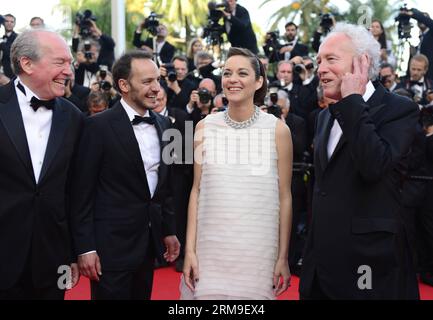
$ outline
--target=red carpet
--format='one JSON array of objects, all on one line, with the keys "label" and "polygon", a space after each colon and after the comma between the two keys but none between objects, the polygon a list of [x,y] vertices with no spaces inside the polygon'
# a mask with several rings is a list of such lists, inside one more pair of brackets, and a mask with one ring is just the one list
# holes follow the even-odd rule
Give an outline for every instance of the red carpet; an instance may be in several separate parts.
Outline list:
[{"label": "red carpet", "polygon": [[[179,289],[180,274],[175,271],[174,267],[159,268],[155,272],[154,285],[153,287],[152,300],[179,300]],[[90,288],[88,279],[84,277],[81,277],[79,284],[72,290],[66,293],[66,300],[90,300]],[[299,298],[298,289],[299,281],[298,277],[292,276],[291,287],[282,295],[277,300],[298,300]],[[422,300],[433,300],[433,287],[420,283],[420,292]]]}]

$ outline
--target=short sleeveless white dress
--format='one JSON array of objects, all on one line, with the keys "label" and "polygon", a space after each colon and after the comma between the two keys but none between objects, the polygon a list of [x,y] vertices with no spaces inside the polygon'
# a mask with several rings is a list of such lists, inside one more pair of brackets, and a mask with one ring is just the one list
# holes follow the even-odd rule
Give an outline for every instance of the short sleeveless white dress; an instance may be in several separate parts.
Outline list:
[{"label": "short sleeveless white dress", "polygon": [[237,300],[258,299],[276,299],[273,290],[273,273],[278,253],[279,241],[279,193],[275,131],[277,118],[261,111],[257,120],[250,127],[242,129],[234,129],[225,124],[223,111],[219,113],[207,116],[204,121],[203,162],[198,204],[197,237],[196,251],[199,265],[199,279],[194,293],[187,288],[182,279],[180,287],[181,299],[233,299]]}]

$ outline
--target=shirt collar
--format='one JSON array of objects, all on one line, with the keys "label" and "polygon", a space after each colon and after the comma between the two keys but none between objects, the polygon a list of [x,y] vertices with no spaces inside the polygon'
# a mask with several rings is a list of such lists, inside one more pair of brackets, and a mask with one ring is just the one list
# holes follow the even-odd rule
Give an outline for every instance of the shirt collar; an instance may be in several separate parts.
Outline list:
[{"label": "shirt collar", "polygon": [[164,107],[161,111],[161,112],[158,113],[163,116],[167,116],[168,112],[167,107]]},{"label": "shirt collar", "polygon": [[285,89],[288,89],[286,90],[291,91],[293,87],[293,82],[292,82],[286,86],[285,85]]},{"label": "shirt collar", "polygon": [[[140,116],[141,118],[141,115],[136,111],[122,98],[120,101],[123,107],[127,114],[130,121],[132,121],[135,117],[136,116]],[[149,111],[148,109],[143,117],[148,117],[150,116]]]},{"label": "shirt collar", "polygon": [[375,92],[375,88],[371,81],[367,82],[366,91],[363,96],[364,101],[367,102],[374,93]]},{"label": "shirt collar", "polygon": [[38,95],[37,95],[29,88],[22,82],[19,76],[18,75],[14,82],[15,87],[17,87],[18,83],[22,83],[21,84],[25,90],[25,95],[20,89],[16,88],[16,91],[20,93],[25,98],[28,103],[30,103],[30,101],[33,96],[40,100],[41,100]]}]

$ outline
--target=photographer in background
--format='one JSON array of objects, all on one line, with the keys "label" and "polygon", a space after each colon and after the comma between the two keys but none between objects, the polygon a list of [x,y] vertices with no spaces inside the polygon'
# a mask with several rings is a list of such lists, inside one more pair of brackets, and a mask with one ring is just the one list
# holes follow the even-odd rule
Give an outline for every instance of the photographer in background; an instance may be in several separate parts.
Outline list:
[{"label": "photographer in background", "polygon": [[326,13],[325,14],[321,14],[321,20],[319,26],[315,32],[314,33],[313,38],[312,47],[317,53],[319,50],[319,48],[323,38],[333,29],[336,23],[335,18],[332,14]]},{"label": "photographer in background", "polygon": [[380,67],[379,77],[380,81],[385,88],[390,92],[393,92],[397,89],[401,87],[396,81],[396,75],[394,67],[391,64],[387,63],[382,63]]},{"label": "photographer in background", "polygon": [[187,64],[188,59],[184,56],[175,56],[170,64],[163,64],[160,68],[161,79],[162,77],[161,84],[166,88],[167,94],[167,106],[170,107],[185,108],[185,106],[188,102],[190,97],[191,92],[196,88],[194,82],[186,78],[188,69]]},{"label": "photographer in background", "polygon": [[75,69],[75,79],[76,83],[90,88],[91,84],[95,81],[97,71],[99,70],[99,66],[97,62],[99,57],[100,48],[99,43],[92,40],[86,40],[80,43],[79,46],[74,65]]},{"label": "photographer in background", "polygon": [[70,79],[66,80],[65,91],[64,97],[71,102],[77,107],[84,113],[88,112],[87,101],[90,92],[90,88],[77,84],[75,81],[75,77],[73,67]]},{"label": "photographer in background", "polygon": [[187,78],[194,82],[196,88],[198,87],[200,82],[205,78],[209,78],[213,80],[217,85],[217,92],[221,92],[221,76],[214,74],[215,70],[222,66],[218,61],[215,61],[213,56],[209,53],[205,51],[198,51],[194,57],[194,64],[196,67],[196,69],[188,73]]},{"label": "photographer in background", "polygon": [[293,112],[307,121],[308,115],[311,111],[313,107],[314,96],[312,98],[310,91],[305,87],[298,83],[294,83],[293,78],[294,80],[294,67],[291,61],[280,61],[277,66],[277,72],[276,76],[277,80],[270,86],[275,86],[287,92],[289,96],[291,108],[291,112]]},{"label": "photographer in background", "polygon": [[433,79],[433,21],[426,12],[422,12],[416,9],[408,9],[404,7],[400,9],[400,16],[405,15],[418,21],[418,26],[420,30],[420,44],[418,45],[417,52],[419,54],[424,54],[428,59],[430,61],[428,70],[426,74],[427,78]]},{"label": "photographer in background", "polygon": [[411,58],[409,65],[409,76],[401,78],[400,82],[401,86],[412,94],[412,99],[417,103],[422,106],[429,104],[427,93],[429,90],[433,89],[433,80],[427,78],[426,75],[429,66],[429,62],[426,56],[422,54],[417,54]]},{"label": "photographer in background", "polygon": [[88,112],[85,114],[88,116],[92,116],[96,114],[104,111],[108,109],[109,103],[107,97],[103,92],[98,91],[94,91],[89,94],[87,101]]},{"label": "photographer in background", "polygon": [[14,73],[11,66],[10,53],[11,47],[16,38],[19,35],[13,31],[16,23],[16,18],[11,14],[7,14],[0,18],[5,21],[0,21],[0,27],[2,23],[5,29],[5,33],[2,39],[0,39],[0,45],[1,65],[3,68],[3,74],[9,78],[14,78]]},{"label": "photographer in background", "polygon": [[226,6],[224,12],[223,10],[225,28],[227,33],[229,42],[230,42],[232,47],[239,47],[248,49],[257,55],[258,51],[257,42],[255,34],[253,30],[250,18],[249,13],[243,6],[238,5],[236,0],[225,0]]},{"label": "photographer in background", "polygon": [[213,107],[213,100],[216,95],[216,87],[215,83],[212,79],[204,78],[200,83],[197,89],[192,91],[190,96],[190,100],[186,106],[186,112],[190,115],[189,120],[193,120],[194,129],[197,123],[208,115],[209,115]]},{"label": "photographer in background", "polygon": [[306,45],[302,44],[298,41],[298,36],[297,34],[298,30],[298,26],[292,22],[288,22],[285,26],[285,35],[287,42],[286,44],[279,48],[279,60],[289,60],[297,56],[308,56],[308,48]]},{"label": "photographer in background", "polygon": [[34,17],[32,18],[31,19],[29,25],[32,29],[43,29],[45,28],[45,24],[43,19],[40,17]]},{"label": "photographer in background", "polygon": [[91,39],[99,43],[99,54],[96,62],[98,66],[101,65],[107,65],[110,71],[115,59],[115,55],[114,51],[115,45],[113,38],[107,35],[103,34],[101,30],[97,27],[96,22],[96,17],[93,16],[91,10],[85,10],[83,14],[77,13],[76,18],[74,32],[72,42],[72,48],[73,52],[77,52],[80,44],[83,41]]},{"label": "photographer in background", "polygon": [[108,103],[108,108],[111,108],[116,102],[120,100],[121,97],[114,87],[113,76],[108,70],[106,66],[101,66],[99,71],[97,72],[95,82],[93,82],[90,88],[92,92],[97,92],[97,91],[101,92],[106,96]]},{"label": "photographer in background", "polygon": [[[155,54],[159,59],[154,60],[163,63],[170,63],[174,55],[175,51],[175,47],[167,41],[165,40],[168,35],[168,30],[166,26],[158,23],[155,17],[153,20],[147,20],[150,18],[148,18],[140,24],[137,28],[134,34],[133,45],[139,49],[145,50]],[[144,41],[141,40],[141,37],[143,30],[147,30],[150,34],[155,33],[156,35],[156,52],[154,52],[154,37],[149,37]],[[153,23],[148,22],[153,21]]]}]

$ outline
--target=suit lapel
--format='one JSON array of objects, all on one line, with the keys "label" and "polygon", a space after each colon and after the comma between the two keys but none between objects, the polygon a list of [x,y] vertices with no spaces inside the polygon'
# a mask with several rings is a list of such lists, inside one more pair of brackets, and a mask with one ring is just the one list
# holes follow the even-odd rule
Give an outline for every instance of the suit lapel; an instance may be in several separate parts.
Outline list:
[{"label": "suit lapel", "polygon": [[168,143],[170,141],[163,141],[162,138],[164,131],[164,126],[161,118],[156,116],[153,111],[149,111],[151,116],[155,119],[155,126],[157,131],[160,144],[160,163],[158,173],[158,181],[156,189],[154,194],[157,194],[162,183],[162,181],[164,181],[168,171],[168,167],[163,159],[163,152],[164,148]]},{"label": "suit lapel", "polygon": [[383,101],[387,93],[387,92],[380,82],[374,82],[375,89],[376,89],[374,93],[367,102],[370,117],[374,120],[375,115],[380,112],[385,105],[384,101]]},{"label": "suit lapel", "polygon": [[317,143],[316,150],[318,159],[319,159],[322,168],[322,172],[324,171],[328,163],[327,146],[331,129],[333,124],[333,120],[334,120],[329,111],[329,109],[322,110],[323,116],[319,117],[319,121],[317,128],[318,128]]},{"label": "suit lapel", "polygon": [[[374,119],[375,115],[386,105],[382,101],[386,92],[383,86],[378,82],[374,82],[375,91],[372,95],[367,102],[368,111],[371,119]],[[326,134],[326,143],[324,149],[326,153],[321,155],[326,164],[325,166],[331,162],[342,148],[347,141],[343,133],[336,147],[329,160],[327,156],[327,144],[329,140],[330,131],[331,132],[333,120],[328,109],[327,115],[331,118],[331,123],[329,128],[326,128],[329,130]]]},{"label": "suit lapel", "polygon": [[28,173],[32,178],[33,182],[35,182],[34,174],[26,135],[24,125],[15,90],[13,81],[10,81],[3,89],[0,96],[3,95],[3,96],[0,102],[0,120],[3,124],[7,132],[19,155],[19,157],[23,163]]},{"label": "suit lapel", "polygon": [[110,122],[113,129],[117,138],[120,142],[125,151],[134,164],[138,172],[141,179],[145,185],[146,195],[149,200],[150,198],[150,193],[147,178],[144,167],[143,159],[142,159],[138,143],[135,136],[134,131],[127,114],[119,101],[113,108],[113,116]]},{"label": "suit lapel", "polygon": [[51,128],[49,136],[48,142],[40,175],[39,182],[40,183],[42,182],[55,156],[61,147],[67,127],[69,115],[66,111],[66,109],[62,107],[59,99],[56,99],[56,103],[53,112]]}]

